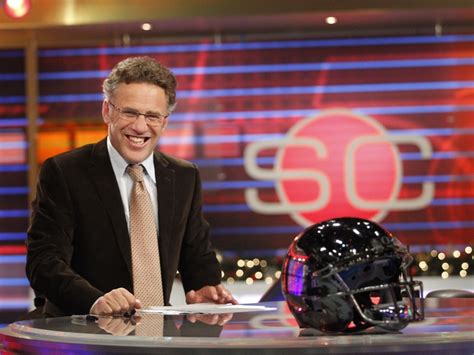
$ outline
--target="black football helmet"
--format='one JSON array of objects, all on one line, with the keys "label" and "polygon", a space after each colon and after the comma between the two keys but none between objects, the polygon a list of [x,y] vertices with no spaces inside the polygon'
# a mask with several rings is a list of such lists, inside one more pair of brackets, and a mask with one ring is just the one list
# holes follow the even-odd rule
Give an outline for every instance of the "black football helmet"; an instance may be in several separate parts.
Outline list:
[{"label": "black football helmet", "polygon": [[401,242],[380,226],[372,221],[356,218],[337,218],[312,225],[296,236],[289,248],[282,270],[282,287],[288,306],[301,328],[313,328],[325,332],[356,332],[375,326],[391,331],[397,331],[407,326],[409,321],[423,320],[422,283],[409,279],[407,270],[413,259]]}]

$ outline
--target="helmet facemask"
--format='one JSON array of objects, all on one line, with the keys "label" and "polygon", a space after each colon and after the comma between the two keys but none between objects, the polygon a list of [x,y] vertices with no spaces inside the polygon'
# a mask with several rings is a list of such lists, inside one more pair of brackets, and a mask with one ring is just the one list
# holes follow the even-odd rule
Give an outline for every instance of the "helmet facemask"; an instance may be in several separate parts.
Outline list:
[{"label": "helmet facemask", "polygon": [[[392,257],[383,257],[347,267],[341,270],[334,268],[327,268],[332,271],[326,274],[320,274],[311,280],[312,288],[308,289],[307,302],[312,302],[312,306],[321,309],[322,323],[326,323],[323,331],[357,331],[374,326],[387,330],[396,331],[404,328],[412,321],[418,321],[423,319],[423,307],[415,301],[422,293],[422,282],[408,280],[407,271],[408,264],[400,258]],[[351,304],[352,308],[349,312],[347,304]],[[339,325],[334,327],[334,323]]]},{"label": "helmet facemask", "polygon": [[416,301],[423,292],[421,282],[408,280],[407,271],[408,265],[403,260],[393,257],[376,259],[353,267],[359,270],[359,275],[352,274],[350,280],[346,282],[346,277],[343,270],[335,275],[345,287],[342,291],[335,294],[348,296],[354,308],[354,323],[369,326],[377,326],[384,329],[394,331],[399,330],[407,326],[409,322],[423,320],[423,306]]}]

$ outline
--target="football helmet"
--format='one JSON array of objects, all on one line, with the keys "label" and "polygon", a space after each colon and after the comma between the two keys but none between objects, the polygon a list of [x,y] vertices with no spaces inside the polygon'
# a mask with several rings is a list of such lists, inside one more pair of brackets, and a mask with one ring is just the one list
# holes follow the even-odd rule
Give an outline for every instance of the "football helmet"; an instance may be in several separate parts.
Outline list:
[{"label": "football helmet", "polygon": [[301,328],[313,328],[325,332],[356,332],[375,326],[391,331],[397,331],[407,326],[410,321],[422,320],[424,316],[422,300],[423,291],[422,283],[409,278],[407,270],[413,259],[406,248],[398,239],[374,222],[364,219],[347,217],[328,220],[312,225],[296,236],[290,246],[283,265],[282,276],[282,289],[290,310]]}]

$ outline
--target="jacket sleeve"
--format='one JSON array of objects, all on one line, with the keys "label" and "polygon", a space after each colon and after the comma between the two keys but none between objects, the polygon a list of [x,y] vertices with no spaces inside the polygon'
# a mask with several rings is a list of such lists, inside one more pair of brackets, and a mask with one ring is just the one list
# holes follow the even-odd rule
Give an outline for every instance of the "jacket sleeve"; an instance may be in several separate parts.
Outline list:
[{"label": "jacket sleeve", "polygon": [[71,267],[71,260],[73,253],[73,243],[75,224],[74,210],[69,189],[60,167],[53,157],[43,163],[38,180],[36,197],[32,204],[32,215],[27,237],[27,250],[26,273],[31,285],[35,292],[45,297],[64,312],[70,314],[83,314],[87,313],[95,300],[104,293],[94,287],[86,280],[75,272]]}]

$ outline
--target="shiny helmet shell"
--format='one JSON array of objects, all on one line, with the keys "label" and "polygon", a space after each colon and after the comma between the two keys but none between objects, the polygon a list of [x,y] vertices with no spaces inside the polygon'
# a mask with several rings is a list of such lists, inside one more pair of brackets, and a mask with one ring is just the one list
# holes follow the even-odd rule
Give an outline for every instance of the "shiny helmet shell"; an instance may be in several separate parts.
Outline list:
[{"label": "shiny helmet shell", "polygon": [[373,326],[393,331],[399,330],[407,326],[409,322],[423,319],[422,290],[422,283],[408,278],[408,268],[413,259],[404,245],[394,236],[375,222],[358,218],[347,217],[328,220],[310,226],[296,236],[290,246],[283,265],[281,282],[283,292],[290,310],[301,328],[313,328],[325,332],[351,332],[360,331]]}]

